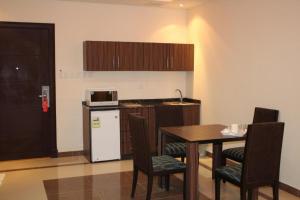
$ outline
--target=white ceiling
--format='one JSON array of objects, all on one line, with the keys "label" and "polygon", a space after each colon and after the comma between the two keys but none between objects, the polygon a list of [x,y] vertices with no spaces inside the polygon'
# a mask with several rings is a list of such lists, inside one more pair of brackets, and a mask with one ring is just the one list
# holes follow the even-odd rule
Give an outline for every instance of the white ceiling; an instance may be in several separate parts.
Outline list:
[{"label": "white ceiling", "polygon": [[199,5],[205,1],[207,0],[60,0],[63,1],[71,1],[90,2],[97,3],[116,4],[136,5],[143,6],[154,6],[158,7],[175,8],[179,8],[186,9],[194,7]]}]

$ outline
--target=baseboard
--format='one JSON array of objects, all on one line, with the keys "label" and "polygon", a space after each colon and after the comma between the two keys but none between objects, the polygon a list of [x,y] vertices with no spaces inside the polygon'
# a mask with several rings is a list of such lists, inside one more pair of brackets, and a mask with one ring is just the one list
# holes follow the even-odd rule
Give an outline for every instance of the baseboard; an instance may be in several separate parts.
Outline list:
[{"label": "baseboard", "polygon": [[58,157],[64,157],[73,156],[77,156],[84,155],[84,151],[70,151],[68,152],[60,152],[58,153]]},{"label": "baseboard", "polygon": [[279,188],[282,190],[294,195],[298,197],[300,197],[300,190],[289,185],[281,182],[279,184]]},{"label": "baseboard", "polygon": [[[281,182],[279,184],[279,188],[284,191],[298,197],[300,197],[300,190],[289,185]],[[210,157],[212,157],[212,153],[207,151],[206,150],[206,155]],[[226,161],[230,163],[228,164],[233,164],[236,162],[229,160]]]}]

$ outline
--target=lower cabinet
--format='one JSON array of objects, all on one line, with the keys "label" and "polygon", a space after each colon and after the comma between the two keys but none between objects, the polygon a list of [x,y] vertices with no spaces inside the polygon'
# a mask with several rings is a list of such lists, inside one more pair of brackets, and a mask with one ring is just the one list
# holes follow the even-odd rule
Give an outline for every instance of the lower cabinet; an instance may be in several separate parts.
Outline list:
[{"label": "lower cabinet", "polygon": [[[141,106],[143,107],[122,108],[120,109],[121,131],[121,155],[122,159],[130,158],[132,154],[131,137],[129,126],[129,120],[128,115],[132,113],[136,113],[141,115],[141,116],[145,117],[148,123],[148,131],[151,145],[151,149],[154,155],[155,153],[156,155],[157,151],[158,140],[157,137],[155,119],[155,107],[153,106]],[[183,110],[184,124],[187,125],[196,125],[200,123],[200,105],[185,105],[187,106],[183,106]]]},{"label": "lower cabinet", "polygon": [[186,105],[184,106],[183,107],[183,115],[184,125],[199,125],[200,123],[200,105]]}]

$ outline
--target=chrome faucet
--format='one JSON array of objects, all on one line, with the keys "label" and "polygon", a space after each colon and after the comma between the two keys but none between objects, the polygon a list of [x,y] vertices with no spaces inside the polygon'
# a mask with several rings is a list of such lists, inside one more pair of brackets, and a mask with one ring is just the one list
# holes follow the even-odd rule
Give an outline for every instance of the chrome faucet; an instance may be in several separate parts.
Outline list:
[{"label": "chrome faucet", "polygon": [[182,91],[180,89],[176,89],[175,92],[179,92],[180,96],[180,101],[182,104],[183,100]]}]

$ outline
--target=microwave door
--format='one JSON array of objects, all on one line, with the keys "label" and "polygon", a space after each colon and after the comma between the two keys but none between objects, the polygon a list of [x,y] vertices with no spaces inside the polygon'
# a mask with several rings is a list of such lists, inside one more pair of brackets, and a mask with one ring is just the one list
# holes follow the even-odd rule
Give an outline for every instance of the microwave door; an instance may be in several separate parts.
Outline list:
[{"label": "microwave door", "polygon": [[109,91],[95,91],[95,93],[94,91],[92,95],[91,93],[91,102],[108,102],[113,101],[113,93]]}]

